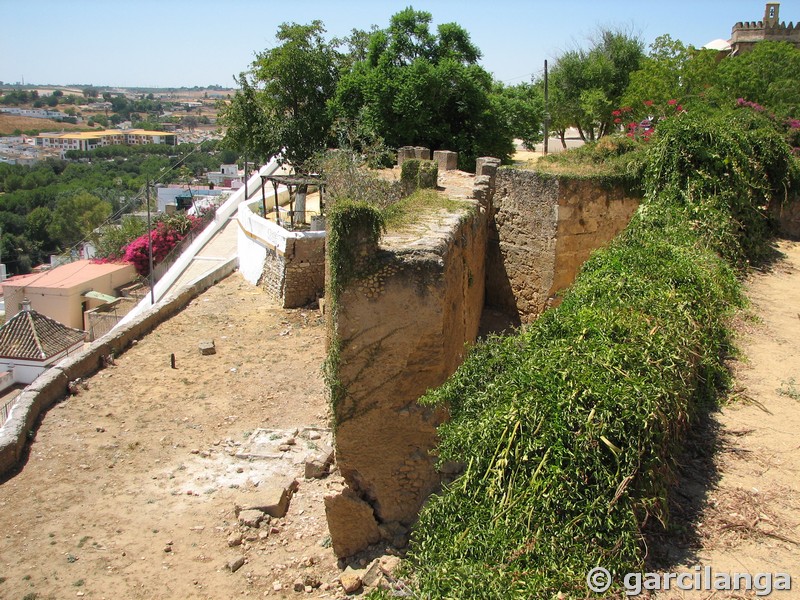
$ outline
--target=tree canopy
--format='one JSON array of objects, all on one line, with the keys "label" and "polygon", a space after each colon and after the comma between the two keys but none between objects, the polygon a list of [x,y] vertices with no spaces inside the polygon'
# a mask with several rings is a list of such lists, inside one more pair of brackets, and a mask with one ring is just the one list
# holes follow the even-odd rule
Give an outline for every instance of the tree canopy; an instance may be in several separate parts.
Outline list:
[{"label": "tree canopy", "polygon": [[338,41],[329,42],[324,39],[325,30],[321,22],[317,20],[308,25],[285,23],[280,26],[276,35],[279,45],[258,54],[250,72],[240,75],[239,82],[242,88],[221,114],[222,122],[230,128],[225,144],[263,158],[280,156],[300,170],[316,152],[324,148],[329,138],[332,121],[327,105],[336,88],[340,55],[337,49]]},{"label": "tree canopy", "polygon": [[534,140],[539,133],[541,109],[532,86],[498,87],[489,73],[477,63],[482,55],[464,28],[452,22],[432,28],[432,14],[408,8],[392,16],[385,29],[355,30],[345,40],[324,40],[325,29],[318,20],[308,25],[282,24],[277,35],[280,45],[259,54],[250,71],[239,76],[240,90],[221,112],[221,122],[228,127],[225,144],[263,159],[280,155],[301,170],[313,153],[337,141],[331,130],[333,123],[358,123],[350,129],[361,131],[370,139],[382,139],[388,146],[423,145],[432,149],[447,149],[459,151],[461,168],[472,169],[477,156],[490,155],[508,159],[513,150],[513,137]]},{"label": "tree canopy", "polygon": [[552,71],[550,83],[555,116],[556,128],[575,126],[579,131],[583,140],[591,141],[609,133],[614,129],[614,117],[611,112],[621,105],[621,100],[630,80],[630,74],[638,69],[644,56],[642,41],[619,31],[603,30],[589,49],[579,49],[567,51],[558,58]]}]

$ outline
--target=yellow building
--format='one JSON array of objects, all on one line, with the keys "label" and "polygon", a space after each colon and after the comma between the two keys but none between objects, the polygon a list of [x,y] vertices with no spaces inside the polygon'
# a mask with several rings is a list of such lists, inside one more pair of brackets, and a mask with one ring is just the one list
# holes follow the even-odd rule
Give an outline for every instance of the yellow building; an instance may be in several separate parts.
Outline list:
[{"label": "yellow building", "polygon": [[119,145],[135,145],[156,144],[177,145],[176,135],[165,132],[140,129],[122,130],[112,130],[65,133],[47,133],[39,134],[35,139],[36,146],[46,148],[57,148],[63,151],[72,150],[88,151],[102,146]]}]

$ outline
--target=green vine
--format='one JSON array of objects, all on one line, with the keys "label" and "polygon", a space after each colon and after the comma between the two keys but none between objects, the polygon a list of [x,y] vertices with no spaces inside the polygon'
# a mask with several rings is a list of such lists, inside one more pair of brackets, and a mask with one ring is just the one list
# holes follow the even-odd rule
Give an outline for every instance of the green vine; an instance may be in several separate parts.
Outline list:
[{"label": "green vine", "polygon": [[[385,220],[380,210],[368,203],[338,200],[328,212],[327,217],[328,228],[326,236],[328,271],[326,296],[328,303],[332,325],[335,329],[339,310],[339,301],[342,291],[348,283],[361,276],[370,261],[372,253],[376,251],[381,234],[385,231]],[[331,405],[335,410],[344,396],[345,390],[339,378],[339,372],[341,349],[341,340],[334,328],[324,367],[324,375],[329,393]]]}]

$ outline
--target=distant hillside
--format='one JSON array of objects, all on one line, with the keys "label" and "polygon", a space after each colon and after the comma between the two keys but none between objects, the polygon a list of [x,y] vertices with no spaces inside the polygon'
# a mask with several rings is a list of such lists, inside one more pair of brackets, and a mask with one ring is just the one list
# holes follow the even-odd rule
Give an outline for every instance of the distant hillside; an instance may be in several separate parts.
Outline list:
[{"label": "distant hillside", "polygon": [[4,114],[0,113],[0,135],[13,135],[16,130],[25,131],[33,130],[46,131],[77,130],[86,130],[90,129],[85,124],[80,125],[58,122],[48,119],[43,119]]}]

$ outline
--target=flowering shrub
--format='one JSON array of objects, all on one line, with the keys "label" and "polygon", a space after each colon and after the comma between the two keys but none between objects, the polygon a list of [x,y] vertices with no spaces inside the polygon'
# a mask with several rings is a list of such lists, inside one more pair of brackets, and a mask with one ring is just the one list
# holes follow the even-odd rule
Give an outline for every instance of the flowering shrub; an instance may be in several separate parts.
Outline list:
[{"label": "flowering shrub", "polygon": [[792,148],[794,154],[800,155],[800,119],[789,117],[782,120],[778,119],[775,114],[765,112],[765,107],[753,101],[752,102],[741,97],[736,100],[736,108],[749,109],[756,113],[759,113],[767,117],[778,129],[783,131],[786,141]]},{"label": "flowering shrub", "polygon": [[[176,215],[157,222],[151,233],[152,237],[153,264],[158,264],[167,256],[174,246],[193,230],[202,226],[205,222],[204,220],[193,216],[181,215]],[[149,273],[149,254],[148,249],[150,242],[150,236],[146,232],[126,246],[123,260],[133,264],[138,274],[146,277]]]},{"label": "flowering shrub", "polygon": [[632,139],[648,141],[652,135],[658,122],[677,114],[684,112],[683,106],[675,99],[669,99],[665,106],[659,106],[652,100],[646,100],[642,102],[643,107],[636,110],[632,107],[628,106],[612,111],[615,124],[626,130],[626,135]]}]

